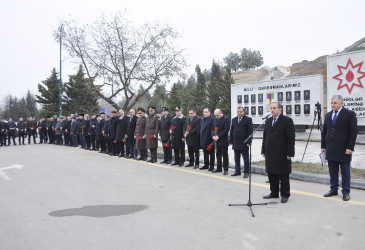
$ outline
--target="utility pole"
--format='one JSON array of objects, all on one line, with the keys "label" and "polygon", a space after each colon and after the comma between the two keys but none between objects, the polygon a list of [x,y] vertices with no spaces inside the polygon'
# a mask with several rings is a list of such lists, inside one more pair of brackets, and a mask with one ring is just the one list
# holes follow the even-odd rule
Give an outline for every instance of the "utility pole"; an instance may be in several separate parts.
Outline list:
[{"label": "utility pole", "polygon": [[63,23],[60,28],[60,74],[59,91],[59,117],[63,116],[62,115],[62,44],[63,28]]}]

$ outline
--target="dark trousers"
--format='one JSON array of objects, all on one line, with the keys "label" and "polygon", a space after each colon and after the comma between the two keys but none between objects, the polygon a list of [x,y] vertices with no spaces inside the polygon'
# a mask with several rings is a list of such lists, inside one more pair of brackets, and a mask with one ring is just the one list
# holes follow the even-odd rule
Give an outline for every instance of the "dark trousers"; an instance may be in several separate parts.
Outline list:
[{"label": "dark trousers", "polygon": [[106,144],[107,152],[110,153],[112,152],[112,148],[111,143],[112,145],[112,140],[109,140],[107,137],[105,140]]},{"label": "dark trousers", "polygon": [[70,132],[65,132],[64,135],[64,139],[65,145],[69,146],[71,143],[71,137],[69,133]]},{"label": "dark trousers", "polygon": [[[270,185],[270,187],[271,195],[275,196],[279,195],[279,190],[280,192],[281,197],[285,198],[289,198],[290,194],[290,187],[289,178],[289,174],[268,174]],[[281,186],[281,188],[279,188],[279,183]]]},{"label": "dark trousers", "polygon": [[185,161],[185,150],[183,149],[174,149],[174,153],[175,161],[176,163],[183,164]]},{"label": "dark trousers", "polygon": [[108,153],[111,154],[109,153],[116,155],[118,152],[118,148],[117,143],[119,143],[114,140],[116,139],[109,139],[110,143],[111,147],[110,145],[110,150],[112,150]]},{"label": "dark trousers", "polygon": [[28,144],[32,143],[31,142],[31,137],[33,137],[33,143],[36,144],[35,136],[35,132],[30,132],[28,135]]},{"label": "dark trousers", "polygon": [[157,148],[150,148],[151,155],[151,159],[157,161]]},{"label": "dark trousers", "polygon": [[[164,160],[166,161],[170,161],[171,163],[172,159],[172,151],[171,147],[163,147],[164,156]],[[164,143],[166,143],[165,141]]]},{"label": "dark trousers", "polygon": [[350,183],[351,179],[350,166],[350,162],[346,162],[328,161],[329,170],[330,178],[330,187],[332,192],[336,192],[338,191],[339,183],[339,168],[341,168],[342,186],[342,193],[345,194],[349,194],[350,192]]},{"label": "dark trousers", "polygon": [[[216,154],[217,160],[217,168],[218,170],[222,170],[222,166],[225,171],[228,171],[229,162],[228,153],[228,146],[224,146],[220,147],[217,146],[217,150]],[[222,163],[222,159],[223,157],[223,161]]]},{"label": "dark trousers", "polygon": [[92,149],[93,150],[97,149],[96,148],[96,135],[90,135],[90,138]]},{"label": "dark trousers", "polygon": [[125,154],[125,150],[123,141],[118,141],[117,144],[117,152],[115,153],[120,153],[121,156],[124,156]]},{"label": "dark trousers", "polygon": [[39,132],[40,136],[40,143],[46,142],[45,135],[45,131],[41,129],[40,130]]},{"label": "dark trousers", "polygon": [[73,147],[77,147],[78,146],[77,135],[78,134],[73,134],[71,135],[72,141],[72,145]]},{"label": "dark trousers", "polygon": [[55,142],[54,133],[52,130],[53,129],[48,129],[48,135],[49,141],[50,143],[54,143]]},{"label": "dark trousers", "polygon": [[89,135],[85,135],[86,147],[88,149],[90,149],[90,142],[91,144],[90,136]]},{"label": "dark trousers", "polygon": [[6,134],[0,134],[0,146],[6,146]]},{"label": "dark trousers", "polygon": [[16,145],[15,138],[15,132],[12,132],[8,134],[8,144],[10,147],[10,143],[12,137],[13,139],[13,145]]},{"label": "dark trousers", "polygon": [[63,145],[63,139],[62,134],[56,134],[57,145]]},{"label": "dark trousers", "polygon": [[127,141],[128,144],[127,144],[129,148],[130,156],[131,157],[136,158],[138,154],[138,150],[135,147],[135,139],[128,138]]},{"label": "dark trousers", "polygon": [[249,154],[248,150],[236,150],[235,148],[234,152],[235,162],[235,172],[240,173],[241,171],[241,166],[240,157],[242,154],[242,156],[244,163],[244,173],[249,173]]},{"label": "dark trousers", "polygon": [[86,140],[84,135],[79,135],[81,148],[85,149],[86,147]]},{"label": "dark trousers", "polygon": [[18,137],[18,141],[19,145],[23,144],[24,146],[25,134],[23,133],[19,133]]},{"label": "dark trousers", "polygon": [[139,150],[140,158],[142,159],[146,159],[147,157],[147,150]]},{"label": "dark trousers", "polygon": [[189,162],[190,165],[199,165],[199,146],[196,145],[192,146],[188,145]]},{"label": "dark trousers", "polygon": [[214,169],[215,159],[215,153],[214,146],[211,150],[207,150],[206,147],[203,149],[204,157],[204,167],[209,167],[210,169]]}]

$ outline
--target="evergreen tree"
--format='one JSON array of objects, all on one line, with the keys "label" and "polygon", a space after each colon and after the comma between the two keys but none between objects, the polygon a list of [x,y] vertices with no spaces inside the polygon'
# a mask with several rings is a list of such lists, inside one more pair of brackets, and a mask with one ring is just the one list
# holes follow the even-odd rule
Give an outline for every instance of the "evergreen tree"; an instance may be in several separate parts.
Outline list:
[{"label": "evergreen tree", "polygon": [[228,67],[226,67],[226,70],[223,78],[222,83],[219,87],[219,93],[221,94],[221,98],[218,106],[221,110],[227,117],[231,117],[231,85],[234,84],[234,81],[231,75],[231,69]]},{"label": "evergreen tree", "polygon": [[221,72],[220,65],[214,61],[213,60],[211,71],[211,80],[208,86],[207,91],[207,102],[208,108],[210,108],[213,113],[217,106],[220,101],[221,97],[220,88],[219,90],[221,83],[222,85],[222,76]]},{"label": "evergreen tree", "polygon": [[195,88],[190,91],[191,99],[191,105],[196,109],[197,113],[198,116],[202,116],[203,112],[204,107],[205,108],[207,101],[205,77],[202,73],[199,65],[196,65],[195,71],[197,76],[197,82],[195,86]]},{"label": "evergreen tree", "polygon": [[174,112],[176,106],[181,106],[182,100],[181,101],[182,95],[183,94],[181,94],[184,88],[184,85],[179,81],[176,83],[174,83],[169,93],[169,95],[167,99],[167,104],[170,109],[170,111]]},{"label": "evergreen tree", "polygon": [[160,86],[156,86],[156,88],[151,98],[149,99],[148,106],[154,106],[157,108],[161,107],[162,106],[166,105],[166,103],[168,96],[166,89],[167,88],[163,85],[158,85]]},{"label": "evergreen tree", "polygon": [[52,71],[50,77],[43,81],[42,80],[42,84],[38,84],[38,90],[40,94],[41,95],[36,95],[37,99],[36,102],[41,103],[42,105],[42,109],[40,113],[42,117],[48,116],[52,116],[59,113],[59,80],[58,75],[55,68],[54,67]]},{"label": "evergreen tree", "polygon": [[65,95],[64,96],[65,104],[64,106],[65,114],[70,114],[75,112],[82,113],[90,114],[94,114],[99,112],[98,97],[88,85],[87,79],[85,77],[82,66],[80,66],[78,71],[76,75],[71,75],[69,78],[69,82],[64,84],[64,91]]},{"label": "evergreen tree", "polygon": [[30,116],[35,117],[38,115],[38,112],[36,100],[33,94],[32,95],[29,89],[26,95],[26,97],[24,101]]},{"label": "evergreen tree", "polygon": [[11,117],[14,121],[18,121],[19,117],[21,117],[25,118],[30,116],[30,113],[27,106],[26,101],[24,97],[20,99],[19,99],[10,95],[5,98],[5,108],[1,116],[7,119]]}]

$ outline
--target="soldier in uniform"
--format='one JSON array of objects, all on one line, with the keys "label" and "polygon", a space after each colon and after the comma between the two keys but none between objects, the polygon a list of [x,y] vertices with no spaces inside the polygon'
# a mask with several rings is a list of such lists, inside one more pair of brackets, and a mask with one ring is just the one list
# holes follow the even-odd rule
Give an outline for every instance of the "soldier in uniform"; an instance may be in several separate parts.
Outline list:
[{"label": "soldier in uniform", "polygon": [[147,159],[146,139],[145,132],[146,121],[145,110],[142,108],[138,108],[138,110],[139,118],[137,119],[135,133],[134,132],[134,137],[136,140],[136,147],[139,151],[140,157],[136,160],[142,160],[146,161]]},{"label": "soldier in uniform", "polygon": [[151,154],[151,158],[148,162],[154,163],[157,162],[157,156],[158,140],[158,136],[160,125],[160,119],[156,113],[156,108],[153,106],[149,106],[151,107],[148,107],[149,112],[149,116],[146,120],[146,127],[145,131],[146,141],[146,147],[150,150]]},{"label": "soldier in uniform", "polygon": [[4,118],[1,118],[0,123],[0,146],[6,146],[6,137],[7,129],[7,125],[4,120]]},{"label": "soldier in uniform", "polygon": [[18,123],[17,122],[18,136],[18,142],[20,146],[22,144],[25,145],[24,141],[26,130],[26,124],[24,120],[23,121],[23,117],[20,117]]},{"label": "soldier in uniform", "polygon": [[8,144],[10,147],[11,136],[13,139],[13,144],[14,146],[17,145],[15,141],[15,135],[16,129],[17,127],[15,123],[12,119],[13,118],[9,118],[7,126],[8,128]]},{"label": "soldier in uniform", "polygon": [[172,125],[170,131],[171,134],[172,132],[173,138],[171,148],[174,149],[174,153],[175,161],[170,165],[179,165],[179,167],[182,167],[184,163],[185,159],[185,148],[184,131],[184,126],[186,119],[183,115],[182,112],[182,108],[180,107],[176,107],[175,109],[176,115],[172,121]]},{"label": "soldier in uniform", "polygon": [[[184,136],[186,139],[186,144],[188,145],[189,161],[189,163],[184,167],[189,167],[194,166],[194,170],[195,169],[199,168],[199,163],[200,133],[200,127],[201,119],[196,115],[196,111],[194,109],[190,109],[189,112],[189,119],[186,119],[185,127],[185,132]],[[195,157],[195,162],[194,159],[194,155]]]},{"label": "soldier in uniform", "polygon": [[172,116],[169,112],[169,107],[162,107],[162,114],[160,122],[161,124],[160,131],[160,135],[162,143],[163,143],[164,159],[161,163],[171,164],[172,158],[172,153],[171,146],[167,144],[170,138],[170,133],[169,133],[171,125],[172,120]]}]

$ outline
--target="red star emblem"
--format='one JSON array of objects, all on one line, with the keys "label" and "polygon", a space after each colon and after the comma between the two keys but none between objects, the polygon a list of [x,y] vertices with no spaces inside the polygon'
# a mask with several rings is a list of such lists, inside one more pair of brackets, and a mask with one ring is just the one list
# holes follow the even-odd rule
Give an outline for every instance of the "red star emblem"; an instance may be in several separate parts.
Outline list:
[{"label": "red star emblem", "polygon": [[[357,86],[363,88],[363,85],[360,79],[364,77],[365,77],[365,72],[362,72],[361,69],[363,62],[363,61],[355,65],[353,65],[351,59],[349,58],[345,68],[344,66],[337,65],[340,73],[333,77],[333,79],[339,80],[340,82],[337,89],[342,89],[340,88],[346,87],[348,90],[350,94],[354,86]],[[346,75],[343,74],[346,73]]]}]

